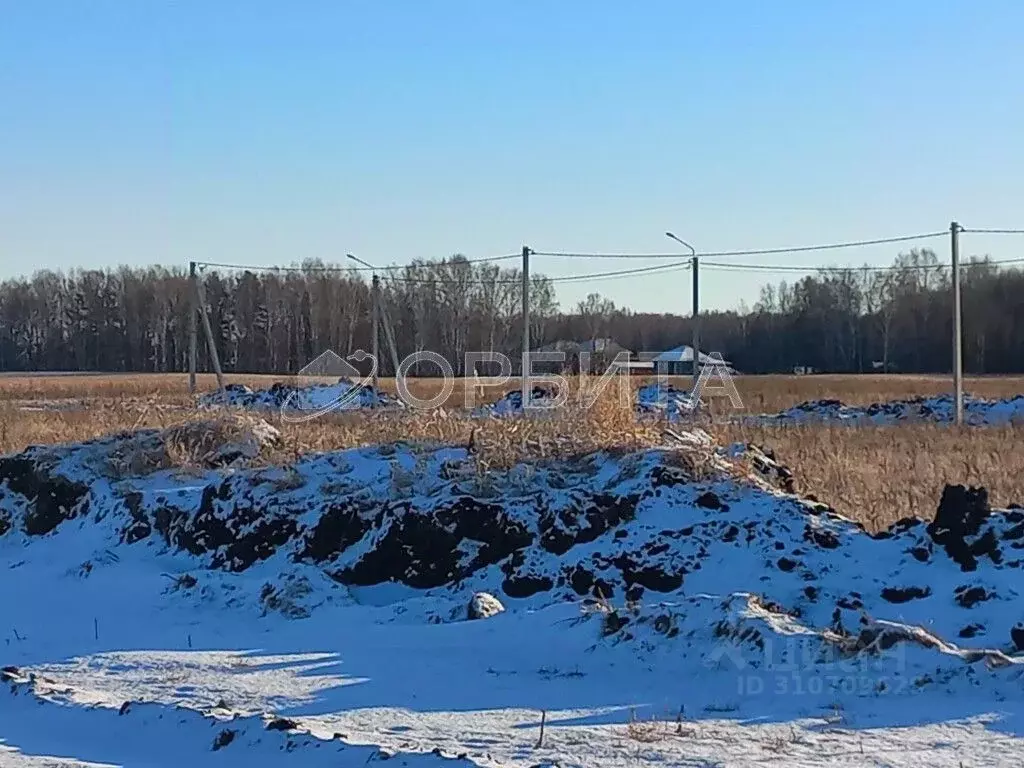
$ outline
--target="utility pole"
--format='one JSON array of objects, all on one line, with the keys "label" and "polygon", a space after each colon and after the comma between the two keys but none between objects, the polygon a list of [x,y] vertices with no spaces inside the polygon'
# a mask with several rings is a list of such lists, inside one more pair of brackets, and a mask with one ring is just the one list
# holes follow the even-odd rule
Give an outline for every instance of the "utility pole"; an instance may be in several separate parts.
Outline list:
[{"label": "utility pole", "polygon": [[693,324],[692,337],[692,352],[693,356],[692,367],[692,373],[695,391],[700,375],[700,328],[699,305],[699,269],[698,258],[694,247],[671,232],[664,232],[667,237],[682,245],[690,251],[691,255],[692,287],[692,299],[693,309],[692,320]]},{"label": "utility pole", "polygon": [[959,234],[962,228],[956,221],[950,223],[953,296],[953,367],[955,410],[955,423],[960,426],[963,422],[963,380],[962,357],[962,320],[959,245]]},{"label": "utility pole", "polygon": [[223,399],[225,392],[225,385],[218,352],[207,309],[207,302],[203,281],[197,277],[195,281],[195,295],[198,302],[200,315],[211,361],[217,380],[219,391]]},{"label": "utility pole", "polygon": [[196,391],[197,343],[197,311],[198,313],[196,282],[196,261],[189,261],[189,280],[191,284],[191,294],[189,304],[189,348],[188,352],[189,378],[189,392],[193,395]]},{"label": "utility pole", "polygon": [[699,298],[699,270],[698,257],[694,254],[692,258],[692,289],[693,323],[692,341],[693,353],[693,367],[692,372],[695,392],[700,375],[700,321]]},{"label": "utility pole", "polygon": [[371,407],[375,408],[377,404],[379,388],[379,339],[380,317],[380,284],[379,277],[375,272],[372,276],[372,289],[371,293],[372,307],[372,343],[373,369],[372,375],[374,396]]},{"label": "utility pole", "polygon": [[360,264],[372,271],[371,293],[372,355],[373,359],[372,382],[374,396],[370,408],[376,408],[379,390],[379,332],[381,320],[380,315],[380,282],[376,267],[347,252],[347,258]]},{"label": "utility pole", "polygon": [[388,309],[382,304],[380,312],[385,338],[387,342],[391,356],[394,370],[396,375],[400,367],[400,363],[397,352],[396,338],[394,333],[392,321]]},{"label": "utility pole", "polygon": [[530,284],[529,263],[530,249],[527,245],[522,247],[522,298],[523,332],[522,377],[522,396],[521,401],[524,412],[529,407],[531,396],[529,354],[530,350]]}]

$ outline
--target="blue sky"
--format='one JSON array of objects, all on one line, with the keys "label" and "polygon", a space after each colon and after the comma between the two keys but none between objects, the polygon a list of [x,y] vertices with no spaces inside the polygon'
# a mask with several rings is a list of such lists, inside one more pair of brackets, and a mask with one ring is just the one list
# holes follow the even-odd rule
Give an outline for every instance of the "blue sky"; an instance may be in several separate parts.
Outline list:
[{"label": "blue sky", "polygon": [[[184,265],[189,259],[270,264],[356,253],[368,261],[388,263],[464,253],[471,257],[516,252],[525,244],[539,250],[662,252],[673,248],[662,232],[671,229],[703,251],[797,245],[941,230],[954,218],[969,226],[1024,227],[1024,44],[1024,5],[1017,2],[752,2],[459,1],[208,2],[0,0],[0,278],[38,269],[158,263]],[[558,292],[565,306],[594,290],[638,309],[689,312],[688,273],[567,284]],[[707,271],[702,280],[705,306],[729,307],[756,300],[759,284],[776,277]],[[849,253],[775,256],[768,263],[888,263],[900,248],[889,246]],[[555,276],[640,266],[637,262],[538,259],[533,268]],[[963,249],[1000,258],[1024,256],[1024,238],[970,237]],[[947,241],[932,243],[945,258]]]}]

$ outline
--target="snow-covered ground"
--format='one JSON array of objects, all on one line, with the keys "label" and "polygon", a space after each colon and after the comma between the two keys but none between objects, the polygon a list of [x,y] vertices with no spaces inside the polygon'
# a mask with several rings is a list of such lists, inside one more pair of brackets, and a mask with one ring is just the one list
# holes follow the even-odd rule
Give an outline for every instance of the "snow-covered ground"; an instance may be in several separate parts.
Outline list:
[{"label": "snow-covered ground", "polygon": [[[503,417],[523,413],[523,400],[521,388],[507,392],[491,404],[481,406],[473,410],[475,416],[490,416]],[[531,406],[538,408],[553,407],[556,400],[557,392],[553,387],[536,385],[531,388]]]},{"label": "snow-covered ground", "polygon": [[[755,419],[769,423],[805,423],[822,421],[858,424],[889,424],[905,422],[921,422],[952,423],[955,414],[954,399],[953,395],[939,395],[871,404],[867,406],[848,406],[837,400],[824,400],[808,401],[775,414],[762,415]],[[964,400],[964,412],[965,422],[972,425],[1002,425],[1014,423],[1024,423],[1024,394],[1009,398],[991,400],[965,395]]]},{"label": "snow-covered ground", "polygon": [[666,416],[670,418],[689,416],[692,412],[693,404],[690,398],[690,391],[680,389],[667,382],[656,382],[640,386],[636,392],[637,410],[641,413],[652,413]]},{"label": "snow-covered ground", "polygon": [[[154,456],[164,433],[34,449],[0,462],[0,766],[358,766],[369,764],[506,766],[767,765],[1012,766],[1024,760],[1024,604],[1019,593],[1024,556],[1024,510],[989,510],[984,494],[949,487],[935,522],[905,521],[876,536],[822,506],[782,494],[759,477],[740,480],[724,451],[709,456],[720,470],[695,478],[671,449],[589,457],[480,476],[464,448],[394,445],[309,456],[286,468],[186,468],[129,460],[136,452]],[[494,595],[506,609],[487,618],[468,621],[468,608],[481,591]],[[696,432],[687,451],[704,450],[708,439]]]},{"label": "snow-covered ground", "polygon": [[204,408],[223,406],[255,410],[281,410],[292,413],[313,416],[336,410],[349,410],[375,407],[396,407],[400,405],[399,401],[382,392],[375,394],[371,387],[362,386],[343,377],[337,383],[300,386],[277,383],[266,389],[253,390],[242,384],[228,384],[223,393],[216,391],[200,396],[199,405]]},{"label": "snow-covered ground", "polygon": [[[267,389],[254,391],[243,385],[229,384],[225,394],[214,392],[199,397],[200,408],[213,408],[226,404],[234,408],[254,410],[279,410],[304,418],[313,418],[329,411],[363,409],[373,407],[394,408],[403,406],[400,400],[384,393],[375,396],[370,388],[360,387],[345,378],[336,383],[299,387],[278,383]],[[890,401],[863,406],[847,405],[838,400],[825,399],[808,401],[776,413],[754,414],[740,410],[724,417],[744,422],[763,424],[804,424],[825,422],[853,425],[882,425],[912,422],[950,423],[954,420],[954,396],[946,394]],[[656,416],[675,421],[689,421],[697,413],[691,408],[690,392],[663,381],[640,385],[633,394],[637,415]],[[992,400],[964,395],[965,423],[976,426],[985,426],[1024,423],[1024,395]],[[522,391],[517,389],[508,392],[492,403],[477,407],[471,412],[478,417],[506,417],[522,414]],[[553,386],[537,384],[532,391],[532,402],[539,408],[555,406],[557,391]]]},{"label": "snow-covered ground", "polygon": [[[665,382],[642,385],[633,393],[637,414],[655,414],[674,419],[691,414],[688,398],[689,393]],[[506,416],[522,414],[522,389],[516,389],[506,393],[493,403],[476,408],[474,413],[479,416]],[[537,408],[550,408],[556,404],[557,389],[549,385],[535,385],[532,390],[531,401]],[[578,403],[577,398],[568,398],[569,402]]]},{"label": "snow-covered ground", "polygon": [[[723,412],[722,418],[748,423],[765,424],[796,424],[827,423],[853,425],[888,425],[904,423],[953,423],[955,410],[953,395],[937,395],[890,401],[863,406],[846,405],[840,401],[827,399],[808,401],[776,413],[752,414],[743,410]],[[691,422],[702,411],[691,408],[690,392],[666,382],[655,382],[639,386],[635,392],[635,407],[639,416],[653,415],[675,421]],[[994,426],[1024,423],[1024,395],[992,400],[965,395],[964,402],[965,423],[975,426]],[[515,389],[492,404],[477,409],[477,415],[507,416],[522,413],[521,392]],[[533,396],[534,401],[546,404],[553,403],[553,391],[536,386]]]}]

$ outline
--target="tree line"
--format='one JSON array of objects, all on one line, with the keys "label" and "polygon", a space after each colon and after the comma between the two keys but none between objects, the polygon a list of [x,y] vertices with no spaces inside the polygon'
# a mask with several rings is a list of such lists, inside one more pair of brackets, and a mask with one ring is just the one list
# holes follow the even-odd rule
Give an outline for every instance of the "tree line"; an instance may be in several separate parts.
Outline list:
[{"label": "tree line", "polygon": [[[754,307],[701,313],[701,335],[704,351],[718,351],[744,373],[787,372],[800,365],[830,372],[943,372],[952,368],[952,290],[949,269],[928,249],[899,254],[889,269],[855,268],[822,271],[791,282],[765,285]],[[189,310],[195,297],[187,273],[179,268],[122,268],[107,270],[46,271],[0,282],[0,371],[176,372],[188,370]],[[371,284],[364,273],[310,261],[290,271],[204,272],[202,278],[212,330],[225,372],[295,373],[326,348],[344,354],[371,347]],[[392,335],[400,359],[414,351],[431,350],[442,354],[460,375],[465,351],[496,351],[517,359],[521,352],[521,272],[491,263],[473,263],[458,257],[419,263],[381,273],[381,305],[394,333],[381,335],[382,372],[393,373],[387,340]],[[659,351],[690,342],[692,317],[638,312],[616,305],[595,292],[573,307],[559,307],[554,282],[541,274],[530,276],[531,347],[559,340],[610,338],[633,351]],[[974,260],[963,267],[962,284],[965,368],[972,373],[1024,373],[1024,320],[1024,270],[999,268],[986,260]],[[198,369],[211,370],[200,334]]]}]

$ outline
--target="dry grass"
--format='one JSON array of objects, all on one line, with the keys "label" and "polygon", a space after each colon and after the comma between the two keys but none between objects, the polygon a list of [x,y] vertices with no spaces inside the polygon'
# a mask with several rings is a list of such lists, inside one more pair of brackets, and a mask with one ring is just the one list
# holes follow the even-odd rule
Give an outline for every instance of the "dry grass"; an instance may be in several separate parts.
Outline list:
[{"label": "dry grass", "polygon": [[[66,375],[0,374],[0,402],[19,402],[44,400],[71,403],[86,400],[92,402],[98,399],[110,401],[157,397],[165,404],[185,405],[192,402],[186,374],[72,374]],[[484,396],[474,398],[472,379],[456,379],[452,390],[445,403],[446,408],[462,407],[468,401],[471,405],[493,400],[505,392],[518,388],[519,380],[515,379],[500,387],[490,387]],[[337,380],[327,377],[319,379],[306,377],[300,380],[294,377],[258,374],[226,374],[224,382],[242,384],[255,388],[266,388],[277,382],[308,384],[312,382],[329,383]],[[430,378],[408,379],[409,390],[414,396],[425,399],[431,398],[443,390],[443,380]],[[197,389],[199,393],[214,391],[218,385],[214,374],[198,374]],[[394,378],[381,378],[381,389],[392,394],[397,392]]]},{"label": "dry grass", "polygon": [[[996,505],[1024,502],[1024,427],[961,429],[911,424],[894,427],[764,426],[760,427],[715,426],[720,441],[740,441],[768,445],[794,470],[799,491],[813,494],[846,515],[877,529],[907,515],[931,516],[945,483],[967,483],[987,486]],[[566,456],[601,448],[627,449],[662,442],[656,426],[637,424],[630,409],[621,407],[610,394],[588,413],[568,408],[543,419],[478,421],[454,409],[463,405],[467,382],[459,381],[448,401],[453,409],[412,415],[341,413],[304,423],[290,423],[271,417],[284,436],[283,459],[309,452],[412,439],[457,444],[475,443],[480,468],[507,466],[521,456]],[[141,427],[167,427],[194,417],[194,400],[188,393],[188,375],[0,376],[0,454],[21,450],[31,444],[79,441]],[[950,391],[949,380],[943,377],[870,375],[866,376],[786,376],[738,377],[737,385],[749,412],[772,412],[809,399],[834,398],[854,405]],[[985,397],[1007,396],[1024,392],[1024,378],[1016,377],[968,378],[967,391]],[[410,387],[418,397],[429,397],[441,390],[439,380],[411,380]],[[227,376],[228,381],[266,387],[279,376]],[[57,404],[66,400],[79,408],[66,410],[24,410],[26,402]],[[210,391],[217,385],[211,375],[199,376],[199,391]],[[476,402],[496,399],[501,392],[493,389]],[[384,380],[383,387],[394,392],[394,381]],[[728,402],[718,401],[713,409],[722,411]],[[686,388],[685,377],[676,384]]]},{"label": "dry grass", "polygon": [[[861,405],[882,401],[951,392],[952,384],[949,376],[919,375],[867,374],[863,375],[767,376],[738,376],[735,381],[747,409],[754,412],[776,411],[812,399],[838,399],[848,404]],[[0,401],[110,399],[159,397],[164,402],[190,403],[187,374],[140,374],[0,375]],[[1024,376],[965,377],[965,388],[969,393],[984,397],[1003,397],[1024,393]],[[267,387],[278,381],[288,381],[288,377],[256,374],[229,374],[224,377],[228,383],[239,383],[254,387]],[[473,402],[472,379],[458,379],[444,406],[453,408],[464,406],[467,394]],[[429,398],[442,391],[442,381],[438,379],[408,379],[411,392],[418,397]],[[519,388],[518,378],[505,385],[489,388],[485,396],[476,398],[475,403],[495,399],[504,392]],[[216,379],[211,373],[197,376],[198,391],[207,392],[216,389]],[[670,377],[670,382],[683,389],[689,389],[690,377]],[[394,379],[381,379],[381,388],[393,394],[396,390]],[[635,385],[652,381],[652,377],[634,377]]]},{"label": "dry grass", "polygon": [[272,422],[281,429],[286,443],[298,452],[326,450],[378,443],[409,441],[424,441],[450,444],[473,445],[478,467],[483,470],[510,466],[523,458],[569,458],[602,449],[625,451],[663,443],[659,427],[652,423],[638,423],[630,406],[619,403],[613,395],[607,393],[587,412],[571,406],[529,419],[474,419],[464,412],[439,410],[413,413],[383,412],[369,418],[365,413],[342,413],[299,424],[276,420]]},{"label": "dry grass", "polygon": [[909,424],[887,427],[861,427],[824,425],[743,427],[735,425],[721,425],[714,429],[719,440],[750,442],[774,449],[779,459],[793,469],[798,492],[812,494],[844,514],[876,530],[909,515],[929,517],[935,512],[945,483],[982,485],[988,488],[994,505],[1024,502],[1024,427],[964,428],[925,424]]},{"label": "dry grass", "polygon": [[[283,462],[313,452],[408,441],[473,446],[477,467],[482,471],[510,466],[520,459],[569,458],[603,449],[625,451],[663,443],[659,427],[651,422],[638,423],[630,404],[620,403],[610,388],[586,411],[572,404],[532,419],[473,419],[466,411],[438,409],[431,411],[382,411],[371,416],[365,412],[335,412],[303,423],[282,419],[277,410],[261,414],[281,432],[283,440],[275,459]],[[18,400],[0,401],[0,454],[18,451],[32,444],[75,442],[145,427],[168,429],[171,464],[185,466],[197,463],[195,456],[207,453],[237,426],[232,420],[224,420],[222,429],[203,431],[199,438],[183,425],[198,416],[188,395],[132,397],[121,391],[112,396],[84,396],[88,408],[63,410],[24,410]],[[201,418],[210,418],[209,410]]]},{"label": "dry grass", "polygon": [[626,736],[631,740],[642,743],[655,743],[663,740],[670,735],[669,727],[666,723],[654,720],[646,721],[631,719],[626,726]]},{"label": "dry grass", "polygon": [[[734,379],[747,411],[756,413],[778,411],[808,400],[834,398],[853,405],[952,392],[950,377],[926,375],[880,375],[740,376]],[[24,403],[30,401],[109,403],[151,398],[166,406],[190,406],[194,400],[188,391],[188,376],[184,374],[138,374],[0,375],[0,402]],[[482,394],[475,392],[472,379],[457,379],[444,404],[447,409],[493,401],[503,393],[519,387],[519,379],[513,379],[505,385],[486,388]],[[1003,397],[1024,393],[1024,376],[965,377],[966,392],[983,397]],[[280,376],[255,374],[231,374],[225,376],[226,382],[245,384],[252,387],[268,387],[275,382],[295,380]],[[431,398],[442,391],[443,383],[439,378],[408,379],[410,392],[420,398]],[[216,378],[211,374],[199,374],[196,387],[200,393],[216,390]],[[670,377],[669,382],[682,389],[689,389],[690,377]],[[396,392],[395,379],[383,378],[380,382],[382,389],[392,394]],[[719,412],[728,407],[728,399],[711,399]],[[634,377],[634,387],[654,380],[650,377]]]}]

